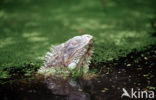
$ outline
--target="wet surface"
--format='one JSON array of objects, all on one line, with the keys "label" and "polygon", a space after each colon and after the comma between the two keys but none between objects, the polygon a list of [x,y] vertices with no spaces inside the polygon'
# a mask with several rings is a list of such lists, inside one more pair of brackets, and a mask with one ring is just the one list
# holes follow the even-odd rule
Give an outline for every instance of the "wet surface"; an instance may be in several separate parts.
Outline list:
[{"label": "wet surface", "polygon": [[[129,98],[125,97],[121,99],[121,94],[123,93],[122,88],[125,88],[129,93],[131,88],[134,88],[134,90],[140,89],[141,90],[147,90],[145,91],[151,90],[155,91],[156,89],[156,80],[155,76],[156,72],[155,68],[156,66],[156,45],[153,45],[147,48],[146,49],[146,50],[138,52],[135,50],[129,54],[125,57],[122,57],[118,60],[114,60],[110,62],[101,62],[95,65],[93,62],[91,63],[90,68],[92,69],[96,68],[101,73],[98,78],[88,80],[84,80],[80,78],[76,80],[65,80],[57,78],[47,77],[48,78],[34,76],[16,80],[4,83],[0,85],[0,100],[121,100],[119,99],[124,100]],[[5,80],[0,80],[3,81],[7,81]]]}]

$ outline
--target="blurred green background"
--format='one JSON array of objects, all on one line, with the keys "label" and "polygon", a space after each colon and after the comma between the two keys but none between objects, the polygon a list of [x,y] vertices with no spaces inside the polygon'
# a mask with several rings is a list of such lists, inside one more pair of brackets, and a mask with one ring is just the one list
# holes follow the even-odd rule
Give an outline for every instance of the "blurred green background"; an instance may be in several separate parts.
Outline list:
[{"label": "blurred green background", "polygon": [[94,36],[94,56],[93,54],[94,63],[102,62],[106,62],[111,60],[116,59],[129,53],[134,49],[141,50],[150,45],[156,43],[156,38],[151,34],[154,30],[151,24],[156,15],[156,0],[0,0],[0,78],[4,78],[9,77],[8,69],[14,67],[18,68],[26,66],[28,67],[33,66],[32,69],[28,68],[30,70],[24,69],[28,73],[34,72],[33,68],[39,68],[43,63],[43,58],[46,53],[50,49],[51,45],[56,45],[66,41],[74,36],[79,35],[86,34],[90,34]]}]

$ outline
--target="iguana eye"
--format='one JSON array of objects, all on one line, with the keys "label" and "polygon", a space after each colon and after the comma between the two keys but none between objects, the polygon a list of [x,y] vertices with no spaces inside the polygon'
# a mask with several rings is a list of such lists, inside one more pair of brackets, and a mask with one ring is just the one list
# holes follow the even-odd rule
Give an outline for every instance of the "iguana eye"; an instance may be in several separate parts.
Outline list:
[{"label": "iguana eye", "polygon": [[78,43],[75,41],[73,42],[72,43],[73,46],[77,46]]}]

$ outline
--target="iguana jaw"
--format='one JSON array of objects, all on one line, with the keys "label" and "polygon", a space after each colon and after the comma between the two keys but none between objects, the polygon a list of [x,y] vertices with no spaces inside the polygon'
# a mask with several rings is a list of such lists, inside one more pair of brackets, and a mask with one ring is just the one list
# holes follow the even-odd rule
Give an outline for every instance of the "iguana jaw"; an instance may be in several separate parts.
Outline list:
[{"label": "iguana jaw", "polygon": [[[78,67],[76,68],[80,69],[84,66],[88,66],[90,62],[89,60],[93,51],[92,52],[93,46],[93,40],[92,36],[88,35],[88,39],[86,43],[84,44],[86,45],[82,45],[84,46],[79,49],[75,51],[77,52],[74,52],[74,53],[71,58],[70,60],[69,67],[73,69],[73,68]],[[76,63],[71,60],[75,59],[73,58],[78,56],[75,55],[83,52],[84,53],[78,60],[77,58],[77,63]],[[86,51],[85,52],[82,50],[86,49]]]},{"label": "iguana jaw", "polygon": [[79,70],[83,67],[88,66],[90,62],[89,60],[93,51],[92,50],[92,43],[90,43],[87,49],[87,51],[83,57],[82,55],[82,57],[79,61],[78,66],[77,66]]}]

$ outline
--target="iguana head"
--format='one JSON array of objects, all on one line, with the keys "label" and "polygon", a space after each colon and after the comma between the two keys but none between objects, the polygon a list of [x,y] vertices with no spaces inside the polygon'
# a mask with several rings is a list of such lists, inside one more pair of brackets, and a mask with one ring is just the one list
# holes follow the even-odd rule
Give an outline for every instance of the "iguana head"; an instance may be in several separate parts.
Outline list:
[{"label": "iguana head", "polygon": [[85,34],[87,35],[77,36],[76,36],[70,39],[64,43],[61,44],[56,46],[51,49],[51,52],[47,52],[47,53],[44,59],[44,67],[49,68],[59,66],[69,67],[71,68],[78,67],[80,69],[83,65],[87,65],[89,64],[89,60],[88,59],[90,58],[92,51],[93,37],[91,35]]},{"label": "iguana head", "polygon": [[90,57],[92,53],[92,51],[93,37],[91,35],[85,34],[87,35],[78,36],[74,37],[66,42],[64,45],[64,62],[65,66],[72,68],[78,67],[80,69],[82,66],[87,65],[89,64],[89,60],[88,60]]},{"label": "iguana head", "polygon": [[[76,68],[75,67],[79,69],[83,67],[84,68],[83,70],[84,72],[88,71],[88,66],[90,62],[90,58],[92,53],[93,45],[93,37],[91,35],[85,34],[87,35],[78,36],[74,37],[63,43],[59,45],[55,46],[52,47],[50,52],[47,52],[47,53],[44,58],[44,66],[41,67],[38,71],[39,74],[42,74],[46,76],[52,75],[56,75],[57,76],[59,71],[59,76],[68,74],[67,77],[70,73],[70,71],[68,69],[66,70],[67,67],[72,69]],[[62,73],[64,74],[61,74]]]}]

